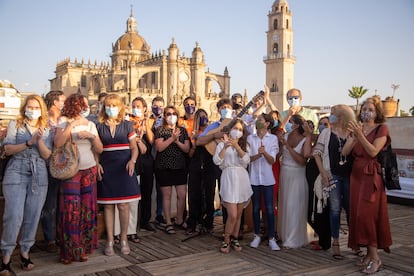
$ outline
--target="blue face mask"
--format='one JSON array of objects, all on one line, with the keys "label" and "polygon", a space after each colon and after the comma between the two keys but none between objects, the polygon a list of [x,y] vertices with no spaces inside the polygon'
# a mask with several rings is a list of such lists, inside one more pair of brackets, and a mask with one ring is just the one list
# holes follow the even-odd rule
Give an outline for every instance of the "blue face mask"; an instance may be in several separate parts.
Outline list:
[{"label": "blue face mask", "polygon": [[156,116],[160,116],[162,114],[163,110],[163,108],[157,106],[153,106],[152,109],[153,114]]},{"label": "blue face mask", "polygon": [[142,110],[141,108],[133,108],[132,110],[132,114],[138,117],[141,117],[143,115]]},{"label": "blue face mask", "polygon": [[289,121],[288,123],[286,123],[285,127],[286,133],[290,133],[292,130],[292,125]]},{"label": "blue face mask", "polygon": [[230,109],[225,108],[220,111],[221,119],[231,119],[232,117],[232,110]]},{"label": "blue face mask", "polygon": [[333,123],[337,122],[337,116],[333,114],[332,113],[329,117],[329,122],[331,123]]},{"label": "blue face mask", "polygon": [[108,117],[112,118],[117,117],[119,112],[118,107],[105,107],[105,112],[108,116]]},{"label": "blue face mask", "polygon": [[293,97],[289,99],[288,98],[288,103],[290,107],[294,106],[298,106],[300,105],[300,101],[299,97]]},{"label": "blue face mask", "polygon": [[327,127],[325,125],[321,125],[318,127],[319,133],[320,133]]},{"label": "blue face mask", "polygon": [[191,114],[193,114],[194,113],[196,108],[195,107],[195,106],[194,106],[189,105],[185,106],[185,109],[186,113]]},{"label": "blue face mask", "polygon": [[207,125],[208,121],[208,117],[200,117],[200,126],[204,126]]},{"label": "blue face mask", "polygon": [[89,107],[85,110],[82,110],[80,114],[82,117],[87,118],[85,117],[89,116],[90,112],[90,108]]}]

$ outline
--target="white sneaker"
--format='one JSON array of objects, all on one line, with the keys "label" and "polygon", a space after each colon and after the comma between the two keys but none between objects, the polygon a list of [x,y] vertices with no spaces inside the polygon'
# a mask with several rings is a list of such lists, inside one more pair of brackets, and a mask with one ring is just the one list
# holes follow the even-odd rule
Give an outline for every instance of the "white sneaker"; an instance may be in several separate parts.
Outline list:
[{"label": "white sneaker", "polygon": [[252,241],[251,243],[250,241],[250,247],[255,248],[257,248],[259,245],[261,241],[261,238],[257,235],[255,233],[254,238]]},{"label": "white sneaker", "polygon": [[269,246],[272,251],[279,251],[280,249],[280,248],[276,242],[275,238],[273,238],[269,240]]}]

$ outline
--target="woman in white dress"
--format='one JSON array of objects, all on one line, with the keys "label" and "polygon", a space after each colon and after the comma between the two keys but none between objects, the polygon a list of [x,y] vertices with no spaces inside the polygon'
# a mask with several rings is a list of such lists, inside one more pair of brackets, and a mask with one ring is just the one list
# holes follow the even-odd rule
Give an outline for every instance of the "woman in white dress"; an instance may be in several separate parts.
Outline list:
[{"label": "woman in white dress", "polygon": [[219,166],[222,171],[221,180],[220,195],[224,206],[227,210],[228,214],[224,232],[224,239],[220,251],[224,253],[230,253],[230,243],[235,251],[241,251],[242,247],[237,239],[239,232],[242,214],[243,210],[247,205],[253,192],[251,186],[248,173],[246,169],[250,161],[250,155],[248,154],[247,133],[244,123],[239,118],[231,129],[229,135],[224,134],[223,141],[218,144],[213,159],[214,163]]},{"label": "woman in white dress", "polygon": [[297,114],[292,116],[289,122],[292,124],[292,129],[281,142],[283,146],[282,151],[282,163],[280,177],[280,187],[278,207],[279,212],[278,223],[278,231],[284,248],[298,248],[308,243],[307,217],[308,199],[308,188],[305,171],[307,159],[311,154],[311,134],[312,132],[302,116]]}]

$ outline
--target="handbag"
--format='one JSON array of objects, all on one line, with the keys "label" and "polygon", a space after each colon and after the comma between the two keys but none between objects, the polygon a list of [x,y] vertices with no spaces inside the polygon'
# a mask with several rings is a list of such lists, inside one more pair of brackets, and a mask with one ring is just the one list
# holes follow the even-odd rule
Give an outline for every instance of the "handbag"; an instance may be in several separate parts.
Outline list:
[{"label": "handbag", "polygon": [[49,171],[52,177],[61,180],[66,180],[71,178],[76,175],[79,170],[79,152],[76,143],[73,143],[71,136],[64,144],[63,146],[59,147],[53,147],[52,152],[49,163]]},{"label": "handbag", "polygon": [[[392,149],[391,143],[385,148],[385,149],[378,153],[377,159],[381,166],[381,173],[385,186],[389,190],[402,190],[399,181],[399,173],[397,159],[395,154]],[[375,133],[377,133],[380,126],[378,126]]]}]

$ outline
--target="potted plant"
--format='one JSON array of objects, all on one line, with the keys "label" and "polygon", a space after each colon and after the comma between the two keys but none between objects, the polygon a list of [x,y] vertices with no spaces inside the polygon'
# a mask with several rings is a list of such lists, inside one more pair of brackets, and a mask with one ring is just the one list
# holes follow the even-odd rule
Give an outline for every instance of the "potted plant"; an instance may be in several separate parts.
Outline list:
[{"label": "potted plant", "polygon": [[389,96],[385,98],[386,99],[382,101],[382,104],[385,118],[386,117],[391,117],[395,115],[397,110],[398,105],[398,101],[394,98],[396,90],[398,89],[400,85],[392,84],[391,87],[393,90],[393,92],[392,96]]}]

